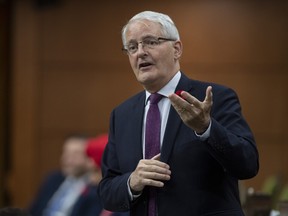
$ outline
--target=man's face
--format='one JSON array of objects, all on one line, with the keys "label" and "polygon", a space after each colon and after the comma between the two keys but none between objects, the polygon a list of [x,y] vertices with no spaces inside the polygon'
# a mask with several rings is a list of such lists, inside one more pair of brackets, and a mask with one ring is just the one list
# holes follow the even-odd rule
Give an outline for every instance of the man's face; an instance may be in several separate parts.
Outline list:
[{"label": "man's face", "polygon": [[73,139],[68,139],[65,143],[63,147],[62,157],[61,158],[62,170],[65,175],[74,176],[76,177],[81,175],[87,172],[88,160],[88,159],[85,153],[85,140],[75,139],[71,138]]},{"label": "man's face", "polygon": [[[129,59],[131,66],[138,81],[143,85],[145,89],[153,93],[161,89],[165,85],[166,85],[179,69],[179,59],[181,55],[182,51],[182,45],[180,41],[162,41],[160,44],[152,49],[146,47],[139,43],[138,50],[133,54],[129,54]],[[126,43],[128,44],[132,42],[140,42],[147,38],[152,37],[156,38],[161,37],[165,37],[161,31],[161,25],[157,23],[146,20],[139,20],[131,23],[127,26],[126,37]]]}]

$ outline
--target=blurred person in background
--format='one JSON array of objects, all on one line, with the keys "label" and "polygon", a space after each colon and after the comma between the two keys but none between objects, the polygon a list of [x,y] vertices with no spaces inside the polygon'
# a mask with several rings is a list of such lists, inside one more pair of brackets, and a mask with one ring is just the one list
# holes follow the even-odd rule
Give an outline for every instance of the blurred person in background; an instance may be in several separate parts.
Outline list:
[{"label": "blurred person in background", "polygon": [[[86,153],[88,157],[92,159],[92,163],[90,163],[90,168],[91,172],[90,179],[90,186],[93,187],[98,187],[98,185],[101,179],[102,179],[101,166],[102,155],[104,151],[106,145],[108,141],[108,134],[101,134],[94,138],[92,138],[88,139],[87,144]],[[130,212],[112,212],[104,209],[100,212],[99,216],[128,216]],[[100,199],[97,203],[101,203]],[[97,197],[99,200],[98,196]]]},{"label": "blurred person in background", "polygon": [[98,199],[96,186],[90,185],[91,165],[91,159],[86,155],[87,137],[79,135],[72,135],[65,139],[61,159],[61,170],[51,173],[45,180],[41,186],[34,200],[29,208],[29,211],[32,216],[98,216],[102,210],[102,207]]}]

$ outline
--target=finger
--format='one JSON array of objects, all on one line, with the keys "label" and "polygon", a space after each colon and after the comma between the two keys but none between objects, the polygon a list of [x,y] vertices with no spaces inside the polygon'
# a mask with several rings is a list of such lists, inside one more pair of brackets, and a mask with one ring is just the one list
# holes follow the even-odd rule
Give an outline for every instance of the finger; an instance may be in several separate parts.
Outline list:
[{"label": "finger", "polygon": [[180,96],[179,93],[175,94],[177,93],[173,93],[170,95],[168,97],[172,103],[173,102],[175,104],[181,104],[185,102],[185,99],[182,97],[182,93],[185,91],[182,91]]},{"label": "finger", "polygon": [[151,160],[156,160],[160,161],[160,158],[161,154],[160,153],[151,158]]},{"label": "finger", "polygon": [[209,102],[207,103],[212,103],[213,95],[212,90],[212,86],[208,86],[206,90],[206,96],[204,101]]},{"label": "finger", "polygon": [[194,106],[198,108],[201,106],[201,102],[196,98],[189,93],[185,91],[182,91],[181,94],[182,98],[186,100],[186,102],[188,102],[190,106]]},{"label": "finger", "polygon": [[[162,182],[170,180],[171,176],[171,171],[169,170],[156,168],[158,169],[150,172],[148,172],[142,173],[142,179],[144,184],[147,185],[153,186],[162,187],[164,183]],[[145,182],[147,183],[144,183]]]},{"label": "finger", "polygon": [[167,164],[162,162],[160,163],[161,162],[153,164],[147,165],[146,166],[145,171],[148,172],[156,173],[165,174],[169,174],[167,175],[171,174],[170,166]]},{"label": "finger", "polygon": [[164,182],[151,179],[144,179],[143,181],[143,185],[146,186],[160,187],[158,188],[163,187],[164,187]]},{"label": "finger", "polygon": [[189,103],[184,99],[177,95],[177,94],[174,93],[168,96],[168,97],[172,105],[179,114],[180,114],[182,110],[189,106]]},{"label": "finger", "polygon": [[[152,159],[148,159],[150,160],[143,160],[144,165],[144,169],[146,170],[153,171],[153,172],[157,171],[157,168],[163,170],[166,169],[164,170],[169,170],[170,168],[170,166],[169,165],[165,163],[160,161],[161,160]],[[166,171],[165,171],[166,173],[168,172]],[[154,158],[156,157],[155,155]],[[160,171],[162,172],[164,171]],[[157,156],[158,158],[158,155]],[[159,156],[160,158],[160,155]]]},{"label": "finger", "polygon": [[170,178],[170,174],[158,173],[150,173],[148,174],[147,174],[145,179],[149,179],[159,181],[165,181],[170,180],[171,176]]}]

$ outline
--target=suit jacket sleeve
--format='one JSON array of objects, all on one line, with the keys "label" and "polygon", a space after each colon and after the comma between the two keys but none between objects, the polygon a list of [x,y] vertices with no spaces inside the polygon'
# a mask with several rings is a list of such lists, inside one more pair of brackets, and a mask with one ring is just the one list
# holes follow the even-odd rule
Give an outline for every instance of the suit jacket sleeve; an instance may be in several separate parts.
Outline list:
[{"label": "suit jacket sleeve", "polygon": [[99,184],[98,191],[100,197],[103,203],[104,208],[111,211],[116,211],[120,212],[129,210],[131,207],[132,202],[131,202],[128,190],[128,180],[131,174],[135,169],[138,163],[142,158],[142,130],[145,96],[145,92],[140,92],[117,107],[112,112],[110,118],[110,123],[108,143],[104,152],[102,162],[102,172],[103,178]]},{"label": "suit jacket sleeve", "polygon": [[104,208],[110,211],[125,211],[129,210],[130,200],[127,183],[131,172],[124,173],[119,166],[119,162],[118,154],[116,151],[115,137],[114,130],[115,111],[113,111],[110,118],[110,127],[109,140],[103,155],[102,164],[102,173],[103,177],[100,183],[98,189],[99,196],[101,197]]},{"label": "suit jacket sleeve", "polygon": [[241,114],[241,110],[240,103],[236,94],[234,91],[228,88],[220,88],[219,91],[213,91],[214,99],[213,107],[211,113],[212,119],[212,123],[210,136],[206,141],[208,145],[210,152],[222,166],[225,172],[227,172],[232,176],[238,179],[245,179],[250,178],[256,175],[259,168],[258,157],[258,153],[254,139],[251,130]]}]

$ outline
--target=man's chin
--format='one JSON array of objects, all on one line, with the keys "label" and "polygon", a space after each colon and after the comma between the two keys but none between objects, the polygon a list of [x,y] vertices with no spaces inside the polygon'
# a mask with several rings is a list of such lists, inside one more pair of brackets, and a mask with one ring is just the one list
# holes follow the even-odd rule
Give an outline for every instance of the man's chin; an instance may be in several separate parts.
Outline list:
[{"label": "man's chin", "polygon": [[151,71],[139,71],[137,78],[138,82],[143,83],[141,84],[146,83],[148,83],[153,81],[154,79],[155,81],[155,72]]},{"label": "man's chin", "polygon": [[144,77],[140,77],[137,79],[140,84],[144,86],[151,85],[149,84],[154,83],[151,81],[154,81],[150,78],[146,78],[148,77],[142,78]]}]

